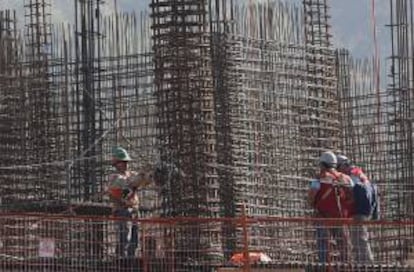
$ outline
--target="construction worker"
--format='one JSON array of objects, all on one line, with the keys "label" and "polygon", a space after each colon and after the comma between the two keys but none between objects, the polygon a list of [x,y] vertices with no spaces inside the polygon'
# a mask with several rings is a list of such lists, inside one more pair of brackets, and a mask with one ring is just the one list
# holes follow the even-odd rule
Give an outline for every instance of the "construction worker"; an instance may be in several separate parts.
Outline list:
[{"label": "construction worker", "polygon": [[360,263],[373,263],[373,256],[369,242],[369,237],[367,225],[362,223],[371,220],[373,213],[372,202],[373,204],[373,189],[370,181],[361,168],[352,165],[349,160],[345,155],[337,155],[337,169],[341,172],[349,175],[355,184],[353,196],[354,196],[355,210],[353,217],[356,223],[352,228],[351,233],[351,237],[353,246],[354,258],[355,262]]},{"label": "construction worker", "polygon": [[[353,206],[352,199],[352,181],[350,177],[336,170],[337,162],[336,156],[332,151],[327,151],[322,154],[319,160],[320,171],[316,178],[311,183],[310,189],[308,193],[308,198],[309,202],[315,210],[316,217],[332,219],[337,218],[348,218],[352,213]],[[329,224],[323,223],[317,225],[317,241],[319,261],[324,264],[329,261],[328,258],[329,254],[332,250],[329,247],[329,236],[333,237],[340,252],[340,261],[344,262],[348,262],[348,253],[351,246],[349,236],[346,227],[342,226],[328,226]]]},{"label": "construction worker", "polygon": [[113,215],[122,219],[116,223],[119,235],[119,240],[117,246],[117,254],[123,257],[134,257],[138,244],[138,226],[135,224],[128,224],[128,219],[135,218],[137,215],[139,202],[136,190],[151,183],[150,179],[134,171],[128,171],[128,164],[132,159],[124,148],[120,147],[115,147],[112,151],[112,164],[116,170],[116,171],[108,176],[108,183],[107,192],[112,205]]}]

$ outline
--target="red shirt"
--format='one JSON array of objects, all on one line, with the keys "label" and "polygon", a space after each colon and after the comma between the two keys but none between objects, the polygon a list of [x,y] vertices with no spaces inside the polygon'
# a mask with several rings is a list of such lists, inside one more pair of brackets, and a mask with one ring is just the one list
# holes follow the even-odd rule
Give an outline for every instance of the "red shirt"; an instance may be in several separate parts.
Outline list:
[{"label": "red shirt", "polygon": [[351,167],[349,174],[350,175],[357,177],[361,180],[361,182],[365,183],[369,181],[367,177],[363,172],[361,168],[353,166],[354,167]]},{"label": "red shirt", "polygon": [[315,202],[314,200],[315,207],[321,215],[325,217],[338,218],[342,218],[351,217],[354,212],[354,207],[352,199],[352,181],[349,176],[332,169],[328,171],[322,171],[320,175],[320,188],[317,192],[315,196]]}]

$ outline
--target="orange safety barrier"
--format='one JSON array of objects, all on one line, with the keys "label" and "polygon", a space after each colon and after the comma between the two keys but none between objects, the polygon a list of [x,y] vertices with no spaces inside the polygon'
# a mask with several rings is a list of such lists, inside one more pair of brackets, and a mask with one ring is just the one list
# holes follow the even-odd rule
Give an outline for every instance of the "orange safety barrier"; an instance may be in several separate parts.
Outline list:
[{"label": "orange safety barrier", "polygon": [[[127,222],[114,217],[101,217],[21,213],[1,213],[0,218],[0,271],[177,271],[215,271],[219,272],[254,271],[307,271],[414,271],[414,221],[370,221],[362,225],[348,220],[336,220],[305,218],[264,217],[258,218],[243,217],[229,218],[157,218],[135,219]],[[129,257],[120,256],[116,250],[119,242],[117,225],[120,221],[129,224],[137,224],[139,243],[134,255]],[[373,262],[357,260],[355,255],[358,245],[353,244],[352,235],[358,232],[361,226],[367,227],[370,235],[369,243],[374,258]],[[321,261],[321,253],[327,258]]]}]

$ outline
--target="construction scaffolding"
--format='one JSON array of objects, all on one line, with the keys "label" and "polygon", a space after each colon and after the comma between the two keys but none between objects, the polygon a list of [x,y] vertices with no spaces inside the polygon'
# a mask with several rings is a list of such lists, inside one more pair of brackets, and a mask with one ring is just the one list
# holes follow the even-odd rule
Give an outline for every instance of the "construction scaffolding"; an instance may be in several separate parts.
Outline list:
[{"label": "construction scaffolding", "polygon": [[[18,30],[15,12],[0,11],[0,192],[2,212],[74,212],[92,215],[110,214],[109,200],[102,195],[110,167],[110,149],[118,144],[128,149],[134,159],[131,166],[136,169],[150,165],[159,178],[158,188],[141,191],[146,216],[167,218],[184,217],[209,219],[216,218],[255,217],[308,218],[313,215],[306,198],[310,179],[314,177],[320,153],[328,149],[344,153],[363,168],[380,186],[382,215],[385,220],[413,220],[414,197],[411,110],[412,88],[412,0],[390,0],[391,63],[390,82],[386,90],[374,85],[378,75],[372,60],[355,60],[346,49],[335,49],[332,45],[328,0],[305,0],[301,5],[286,1],[180,0],[152,0],[147,10],[136,13],[116,12],[112,15],[103,15],[104,0],[75,0],[73,24],[52,25],[50,0],[24,0],[25,28]],[[190,259],[199,262],[212,254],[226,258],[245,247],[243,226],[231,220],[216,220],[208,224],[183,220],[173,230],[166,230],[158,235],[174,240],[172,257],[182,262]],[[249,227],[251,250],[271,252],[285,240],[284,246],[302,251],[294,258],[279,258],[287,262],[315,260],[309,240],[316,230],[299,224],[286,224],[291,231],[253,223]],[[371,233],[378,242],[376,257],[384,256],[405,263],[414,231],[411,225],[390,225],[380,233]],[[108,229],[103,222],[83,233],[102,242]],[[108,248],[90,246],[91,257],[104,255]],[[13,220],[6,224],[13,229]]]}]

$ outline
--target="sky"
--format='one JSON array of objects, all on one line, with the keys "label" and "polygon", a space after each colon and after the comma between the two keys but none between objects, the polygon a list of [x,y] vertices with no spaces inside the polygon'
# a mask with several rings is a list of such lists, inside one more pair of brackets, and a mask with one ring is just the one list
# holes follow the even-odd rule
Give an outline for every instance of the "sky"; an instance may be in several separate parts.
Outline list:
[{"label": "sky", "polygon": [[[357,57],[366,57],[373,54],[374,51],[371,6],[371,0],[331,0],[332,27],[334,39],[334,45],[337,47],[342,47],[347,48],[352,51],[353,55]],[[377,38],[378,44],[382,54],[386,53],[389,48],[386,44],[390,44],[390,40],[389,27],[385,27],[389,22],[389,0],[375,0],[375,13]]]},{"label": "sky", "polygon": [[[328,0],[328,4],[330,8],[332,26],[333,42],[335,47],[349,49],[354,57],[359,58],[371,58],[374,52],[371,5],[371,0]],[[389,0],[374,0],[375,4],[377,42],[379,49],[379,54],[382,65],[386,64],[387,57],[391,55],[390,48],[390,38],[389,29],[384,25],[389,24]],[[52,21],[70,21],[73,17],[74,0],[49,0],[53,8],[53,16]],[[103,14],[110,14],[114,9],[114,3],[117,2],[119,10],[124,11],[129,11],[147,8],[150,0],[106,0]],[[19,14],[23,13],[23,6],[24,0],[0,0],[0,9],[16,9]],[[301,3],[301,0],[284,0],[284,1]],[[269,1],[267,0],[247,0],[250,1]],[[235,0],[238,1],[248,1],[246,0]]]}]

